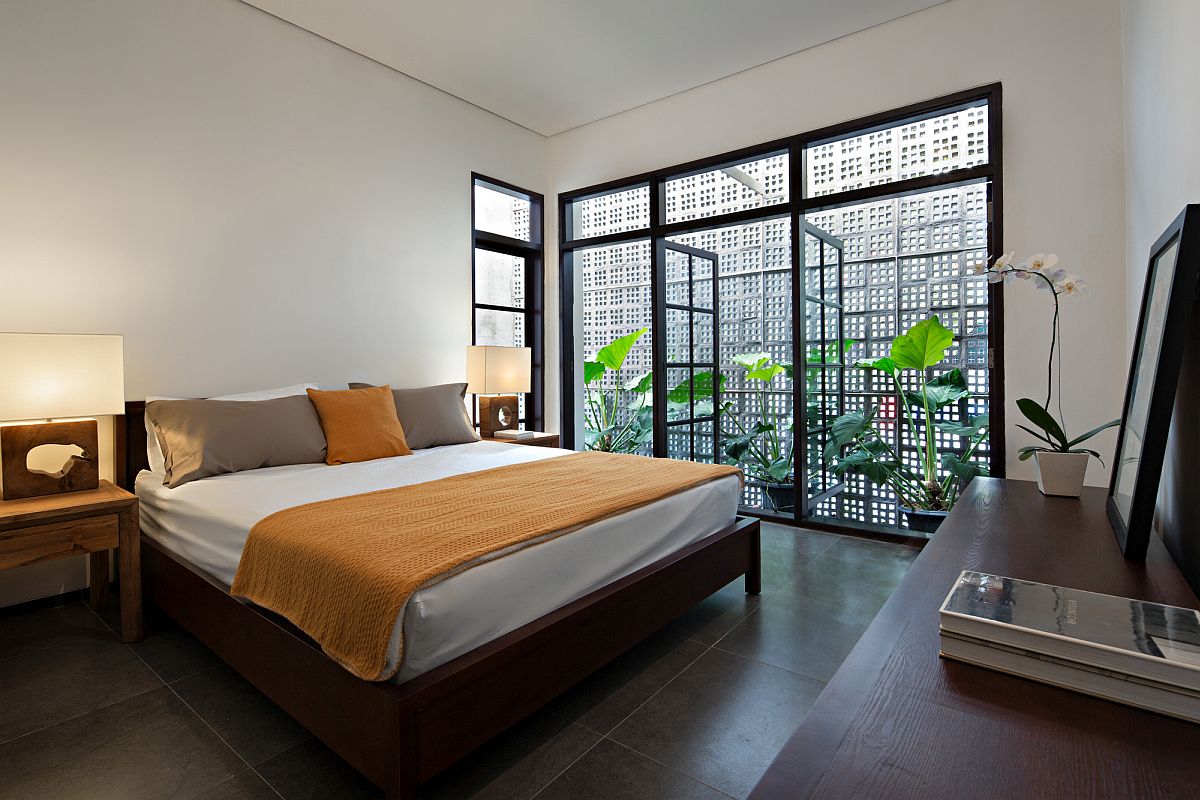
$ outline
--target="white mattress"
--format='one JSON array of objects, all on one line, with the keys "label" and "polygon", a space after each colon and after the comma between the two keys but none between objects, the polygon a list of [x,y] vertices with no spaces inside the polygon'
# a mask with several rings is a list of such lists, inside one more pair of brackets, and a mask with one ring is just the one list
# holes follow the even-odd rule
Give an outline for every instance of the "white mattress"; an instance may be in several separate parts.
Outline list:
[{"label": "white mattress", "polygon": [[[395,679],[399,683],[429,670],[728,526],[735,517],[740,490],[736,476],[707,483],[466,571],[414,594],[393,632],[388,662],[389,671],[396,663],[402,629],[404,637],[403,659]],[[316,464],[268,468],[203,479],[172,489],[161,486],[161,475],[143,471],[136,480],[142,532],[229,587],[251,526],[269,514],[304,503],[426,481],[504,465],[564,455],[570,451],[501,443],[480,442],[415,451],[411,456],[335,466]],[[513,492],[536,491],[536,487],[514,487]]]}]

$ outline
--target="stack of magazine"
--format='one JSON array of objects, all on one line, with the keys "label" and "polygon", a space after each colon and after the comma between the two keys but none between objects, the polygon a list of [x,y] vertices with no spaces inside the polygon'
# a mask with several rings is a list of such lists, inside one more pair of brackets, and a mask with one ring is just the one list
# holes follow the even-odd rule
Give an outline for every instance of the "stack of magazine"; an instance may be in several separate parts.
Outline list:
[{"label": "stack of magazine", "polygon": [[941,654],[946,657],[1195,722],[1200,722],[1200,611],[968,571],[962,573],[940,610]]}]

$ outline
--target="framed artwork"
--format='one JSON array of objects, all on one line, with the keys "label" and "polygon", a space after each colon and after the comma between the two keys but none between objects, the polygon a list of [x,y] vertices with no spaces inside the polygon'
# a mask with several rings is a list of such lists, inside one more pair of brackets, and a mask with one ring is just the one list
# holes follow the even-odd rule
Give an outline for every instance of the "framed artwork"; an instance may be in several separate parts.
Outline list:
[{"label": "framed artwork", "polygon": [[1200,205],[1188,205],[1151,247],[1117,444],[1117,451],[1107,499],[1108,516],[1126,559],[1143,560],[1147,550],[1190,317],[1195,311],[1197,279],[1200,274]]}]

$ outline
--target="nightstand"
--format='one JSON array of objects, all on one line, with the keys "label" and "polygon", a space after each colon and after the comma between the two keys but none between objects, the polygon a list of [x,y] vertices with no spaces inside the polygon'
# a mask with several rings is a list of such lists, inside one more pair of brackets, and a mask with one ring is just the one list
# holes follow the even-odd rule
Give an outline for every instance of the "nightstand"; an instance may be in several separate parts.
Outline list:
[{"label": "nightstand", "polygon": [[0,569],[14,568],[64,557],[89,554],[89,581],[92,607],[98,609],[106,602],[109,580],[108,551],[115,548],[119,550],[122,640],[126,642],[141,641],[142,626],[139,514],[136,496],[102,479],[97,489],[0,502]]},{"label": "nightstand", "polygon": [[481,440],[485,441],[498,442],[502,443],[546,447],[558,448],[560,440],[558,434],[546,433],[538,433],[536,436],[519,439],[486,437]]}]

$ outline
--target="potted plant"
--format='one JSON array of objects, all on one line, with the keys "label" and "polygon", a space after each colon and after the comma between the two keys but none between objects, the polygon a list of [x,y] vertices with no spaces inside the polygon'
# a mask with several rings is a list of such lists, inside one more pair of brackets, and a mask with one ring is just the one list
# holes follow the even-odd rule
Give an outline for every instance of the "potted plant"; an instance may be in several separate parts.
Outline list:
[{"label": "potted plant", "polygon": [[607,389],[601,385],[607,372],[620,372],[632,347],[649,329],[644,328],[618,338],[598,351],[594,361],[584,361],[584,442],[586,449],[619,453],[631,453],[636,451],[653,437],[653,412],[651,400],[652,375],[648,373]]},{"label": "potted plant", "polygon": [[[852,470],[894,491],[911,530],[933,533],[956,502],[962,487],[975,476],[988,474],[986,466],[970,459],[988,435],[989,425],[987,414],[965,420],[933,424],[934,414],[968,397],[970,393],[961,371],[957,368],[929,379],[929,370],[942,362],[954,336],[936,315],[917,323],[892,341],[889,356],[856,364],[860,367],[881,371],[890,376],[900,399],[901,412],[911,440],[919,449],[918,464],[910,467],[876,426],[878,406],[841,415],[833,423],[823,457],[833,473],[840,476]],[[936,430],[967,439],[962,453],[939,453]],[[906,370],[913,373],[918,391],[905,391],[902,379]]]},{"label": "potted plant", "polygon": [[[1079,446],[1106,429],[1118,425],[1119,419],[1102,424],[1077,437],[1067,435],[1061,403],[1061,369],[1060,296],[1086,292],[1086,284],[1080,277],[1057,267],[1057,256],[1037,254],[1018,265],[1012,263],[1013,254],[1009,253],[998,258],[989,266],[976,268],[977,274],[986,274],[989,281],[1010,283],[1016,280],[1033,281],[1038,289],[1050,291],[1053,301],[1052,331],[1048,356],[1046,401],[1043,405],[1028,397],[1017,400],[1018,409],[1037,430],[1024,425],[1017,425],[1041,442],[1019,450],[1019,460],[1034,458],[1038,487],[1044,495],[1078,497],[1082,489],[1090,456],[1104,463],[1098,451]],[[1060,389],[1056,417],[1051,411],[1055,378],[1054,373],[1056,355],[1058,360]]]},{"label": "potted plant", "polygon": [[[584,443],[586,449],[619,453],[635,453],[653,439],[653,375],[647,372],[606,388],[603,384],[605,374],[622,370],[629,352],[649,328],[643,328],[616,339],[598,351],[594,361],[584,361]],[[712,372],[704,371],[670,389],[667,394],[668,419],[679,419],[694,407],[697,416],[711,416],[714,391]]]},{"label": "potted plant", "polygon": [[768,353],[759,352],[735,355],[731,360],[746,371],[746,378],[756,383],[757,421],[751,426],[744,425],[728,404],[723,407],[724,418],[732,422],[735,430],[724,436],[724,451],[730,463],[743,465],[746,477],[762,486],[769,508],[778,511],[791,511],[794,504],[793,425],[790,419],[785,422],[776,415],[767,399],[768,386],[779,374],[792,375],[792,364],[774,363]]}]

